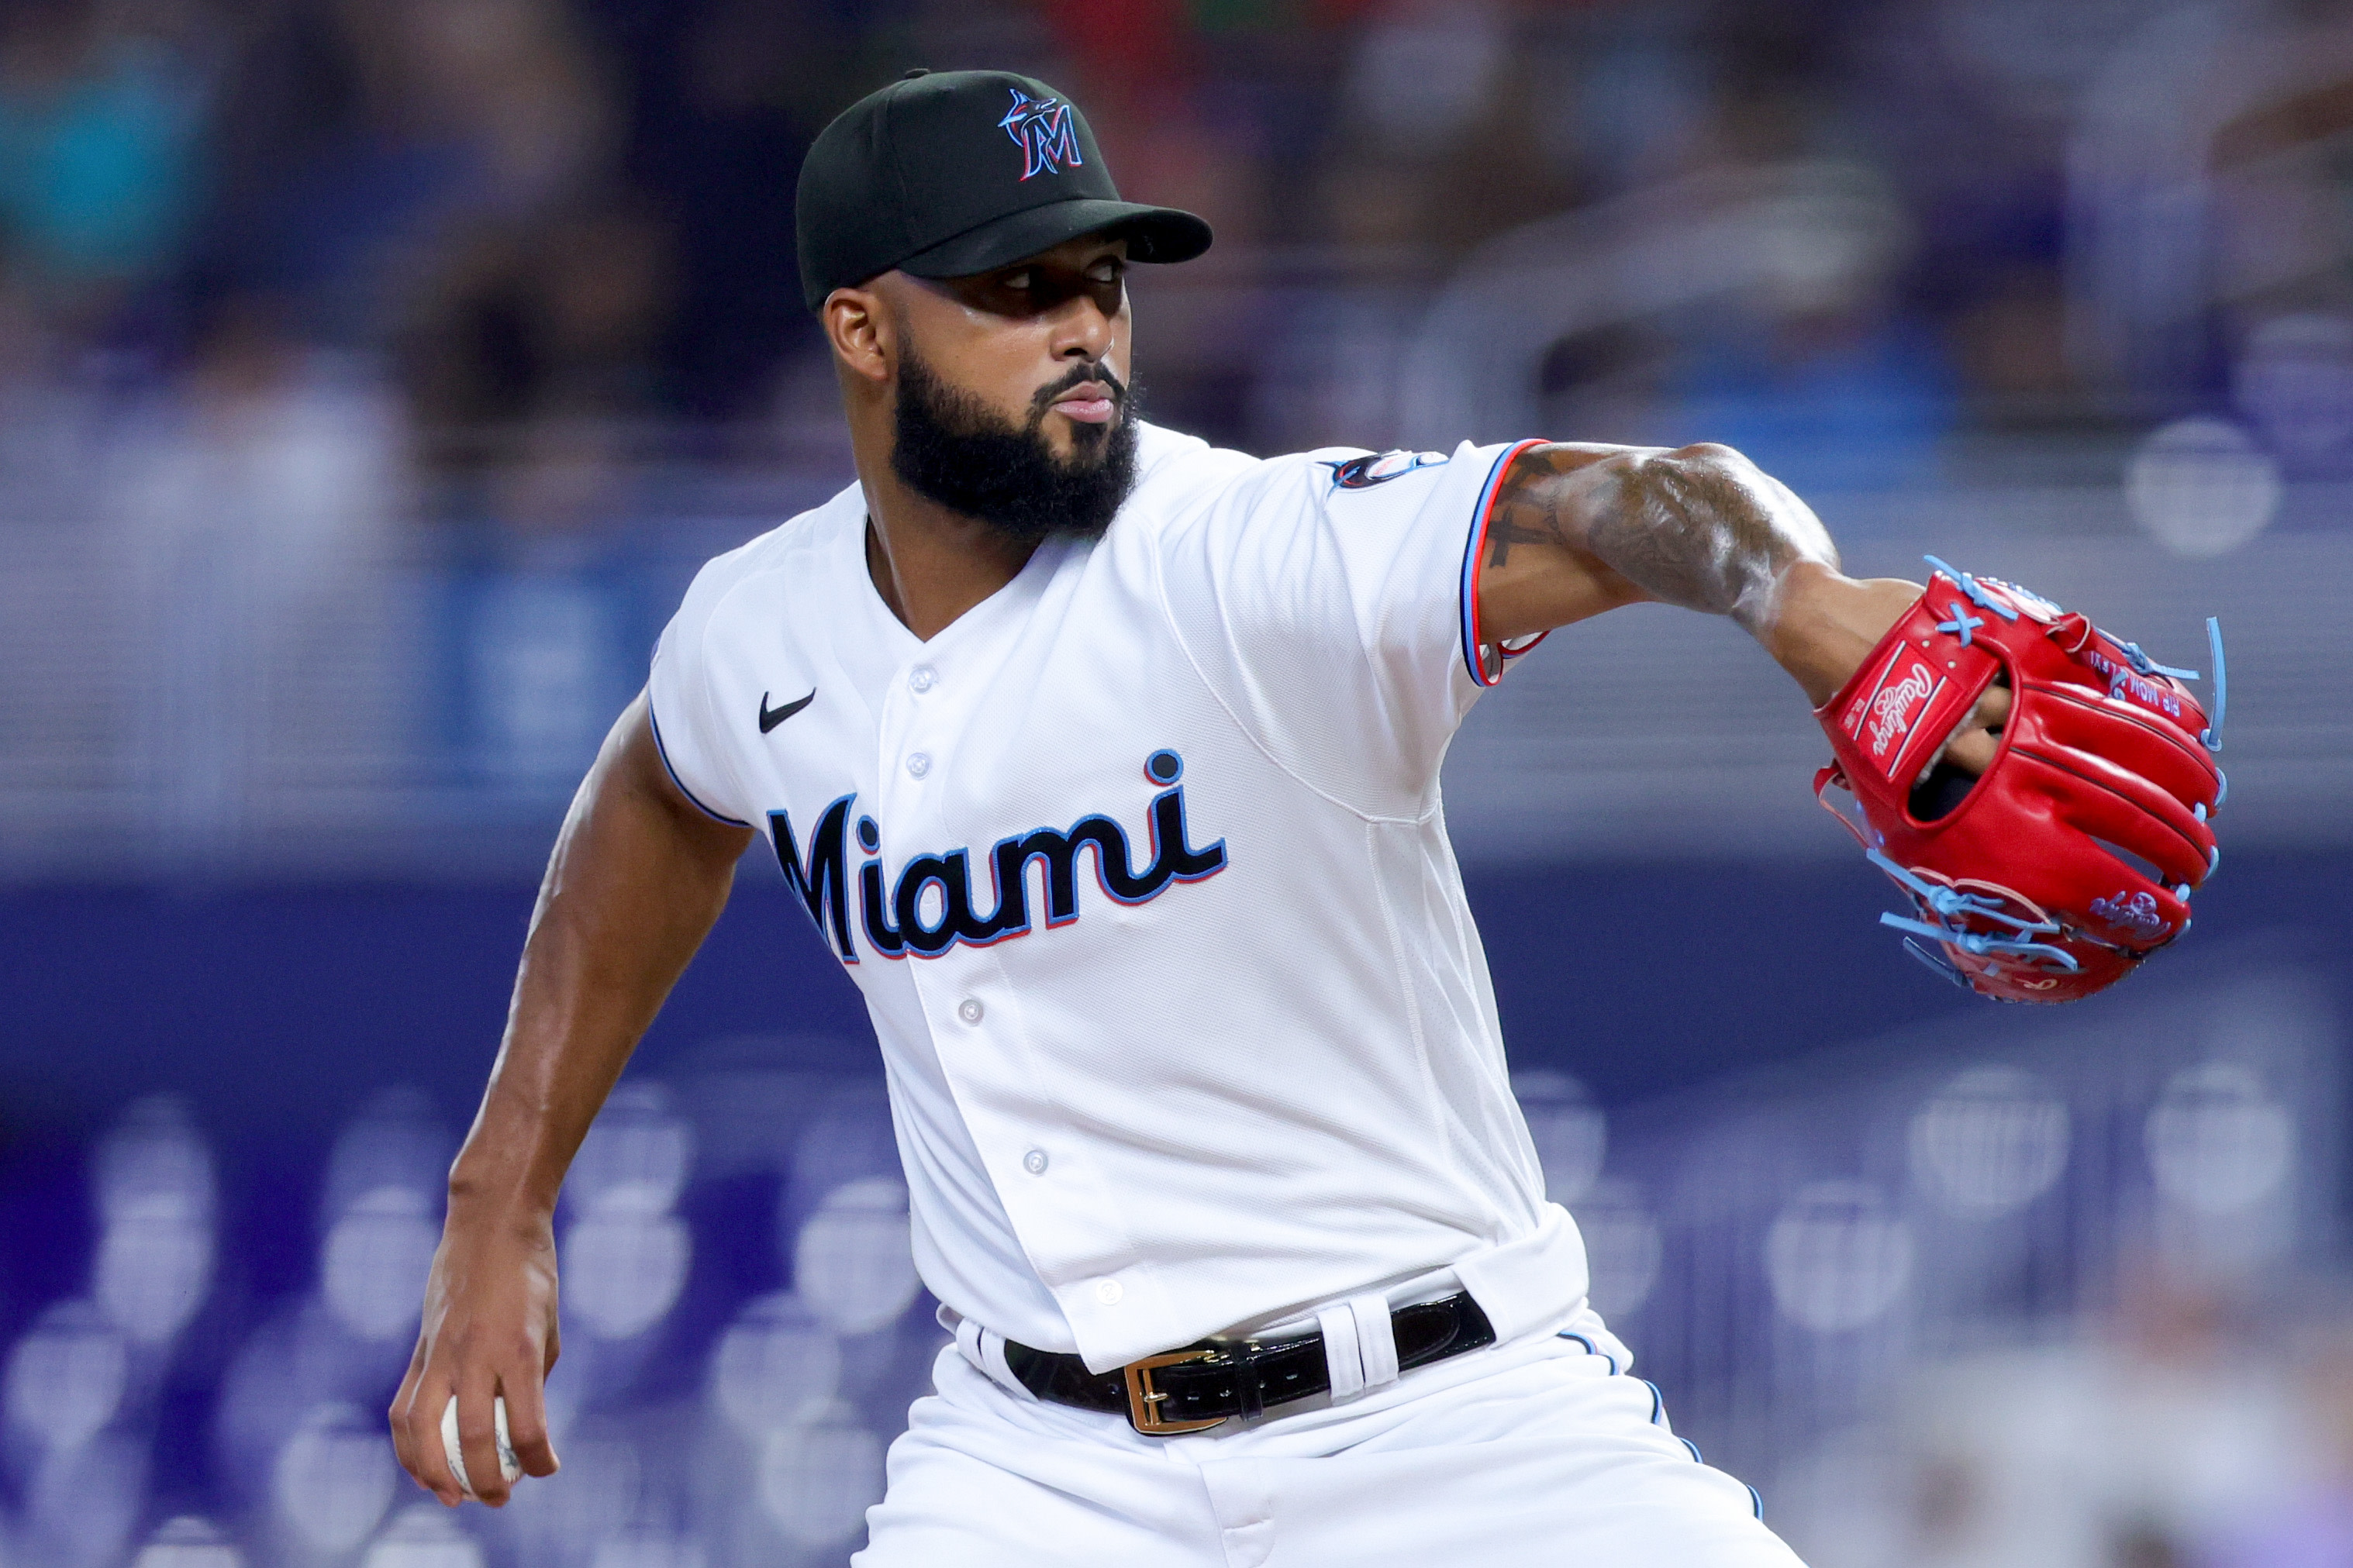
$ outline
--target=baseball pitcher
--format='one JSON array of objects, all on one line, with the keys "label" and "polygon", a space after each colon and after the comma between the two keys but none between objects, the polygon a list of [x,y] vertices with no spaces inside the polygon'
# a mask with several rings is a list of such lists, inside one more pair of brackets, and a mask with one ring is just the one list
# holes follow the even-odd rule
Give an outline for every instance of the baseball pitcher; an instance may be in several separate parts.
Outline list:
[{"label": "baseball pitcher", "polygon": [[391,1415],[403,1463],[447,1503],[463,1496],[439,1433],[454,1396],[465,1468],[486,1502],[502,1501],[491,1402],[503,1396],[522,1470],[556,1469],[540,1390],[558,1347],[553,1211],[567,1164],[644,1028],[723,906],[738,858],[757,841],[867,1001],[886,1067],[920,1271],[955,1337],[891,1456],[865,1568],[1577,1563],[1582,1568],[1791,1564],[1743,1483],[1700,1462],[1587,1300],[1587,1261],[1572,1216],[1550,1202],[1508,1078],[1489,975],[1442,819],[1440,764],[1468,709],[1549,630],[1641,600],[1733,617],[1815,704],[1837,760],[1819,784],[1911,901],[1898,922],[1925,956],[1989,994],[2052,1000],[2105,985],[2188,925],[2187,900],[2213,864],[2216,725],[2176,671],[2025,591],[1945,568],[1920,584],[1850,579],[1813,512],[1735,452],[1544,442],[1250,458],[1139,420],[1128,268],[1187,262],[1211,243],[1199,217],[1121,200],[1082,114],[1052,87],[1005,72],[914,73],[849,109],[813,145],[798,183],[798,263],[839,380],[858,474],[834,499],[710,563],[694,581],[563,825],[525,946],[504,1042],[452,1184],[417,1349]]}]

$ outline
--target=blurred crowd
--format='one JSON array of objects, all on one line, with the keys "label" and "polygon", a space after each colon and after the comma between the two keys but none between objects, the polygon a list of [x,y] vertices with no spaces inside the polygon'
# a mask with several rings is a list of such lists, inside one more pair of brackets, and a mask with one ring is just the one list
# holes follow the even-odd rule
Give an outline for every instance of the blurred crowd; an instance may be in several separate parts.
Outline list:
[{"label": "blurred crowd", "polygon": [[[617,1090],[574,1168],[558,1226],[565,1290],[562,1369],[547,1389],[564,1484],[528,1483],[503,1513],[452,1516],[412,1489],[396,1467],[384,1417],[417,1329],[419,1289],[438,1237],[451,1131],[420,1095],[386,1091],[339,1131],[322,1167],[304,1171],[294,1204],[256,1203],[180,1101],[135,1100],[91,1151],[83,1182],[90,1215],[87,1267],[65,1300],[5,1302],[14,1343],[0,1364],[0,1562],[73,1568],[363,1564],[369,1568],[479,1568],[488,1554],[518,1568],[663,1568],[840,1562],[881,1490],[881,1456],[944,1341],[909,1256],[906,1199],[881,1086],[726,1061],[723,1050],[681,1088],[634,1082]],[[19,1227],[37,1223],[41,1207],[20,1190],[8,1205]],[[290,1250],[290,1279],[269,1280],[273,1254]]]},{"label": "blurred crowd", "polygon": [[[385,423],[386,448],[470,499],[485,466],[529,470],[491,509],[525,523],[577,519],[615,461],[656,445],[707,453],[825,415],[830,382],[793,285],[792,187],[801,152],[833,112],[909,66],[997,65],[1038,73],[1080,100],[1127,191],[1208,215],[1220,245],[1193,280],[1167,280],[1142,363],[1162,416],[1250,447],[1478,433],[1733,440],[1812,485],[1916,481],[1955,430],[2071,428],[2228,409],[2294,472],[2335,472],[2353,453],[2353,342],[2338,160],[2353,37],[2323,0],[2180,10],[2160,0],[2051,7],[2018,0],[1677,0],[1670,5],[1488,0],[18,0],[0,13],[0,385],[20,416],[63,393],[119,407],[163,394],[202,426]],[[1430,334],[1421,308],[1451,279],[1476,320],[1444,316],[1419,388],[1366,387],[1361,372]],[[1502,402],[1454,382],[1512,384]]]},{"label": "blurred crowd", "polygon": [[2353,221],[2338,146],[2353,123],[2353,10],[2320,0],[2179,7],[2173,1],[1643,0],[19,0],[0,8],[0,868],[110,857],[221,865],[331,837],[364,860],[381,825],[485,821],[509,799],[539,813],[577,777],[694,564],[831,493],[850,471],[828,355],[797,295],[792,193],[802,152],[839,108],[911,67],[1009,66],[1072,93],[1129,195],[1200,210],[1219,239],[1198,263],[1135,273],[1142,407],[1163,422],[1261,453],[1333,444],[1447,449],[1463,437],[1731,442],[1820,505],[1850,545],[1906,531],[1926,504],[1975,518],[1990,490],[2050,492],[2007,513],[2064,536],[2144,533],[2176,556],[2219,557],[2267,531],[2343,535],[2353,463]]}]

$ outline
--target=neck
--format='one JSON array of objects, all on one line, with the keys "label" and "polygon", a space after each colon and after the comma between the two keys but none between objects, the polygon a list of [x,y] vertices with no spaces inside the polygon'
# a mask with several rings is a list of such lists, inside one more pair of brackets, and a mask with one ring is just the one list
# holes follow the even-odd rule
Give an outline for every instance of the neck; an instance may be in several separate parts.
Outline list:
[{"label": "neck", "polygon": [[877,452],[859,441],[856,462],[868,507],[867,563],[876,590],[893,615],[917,637],[926,641],[1009,583],[1034,552],[1035,544],[1010,540],[986,523],[948,509],[907,487],[891,469],[887,443]]}]

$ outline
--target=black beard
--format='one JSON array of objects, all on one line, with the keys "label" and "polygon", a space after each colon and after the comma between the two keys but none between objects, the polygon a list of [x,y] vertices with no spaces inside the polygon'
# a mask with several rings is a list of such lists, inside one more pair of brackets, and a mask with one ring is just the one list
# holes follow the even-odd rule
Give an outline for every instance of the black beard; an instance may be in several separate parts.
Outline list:
[{"label": "black beard", "polygon": [[[953,511],[978,520],[1011,541],[1033,545],[1051,538],[1100,539],[1134,484],[1138,438],[1134,412],[1139,391],[1133,384],[1122,388],[1104,366],[1082,365],[1038,395],[1027,420],[1018,426],[1003,419],[971,395],[944,384],[909,347],[902,356],[891,469],[909,488]],[[1090,378],[1112,386],[1115,418],[1106,426],[1074,423],[1075,453],[1068,463],[1056,457],[1042,434],[1042,423],[1053,399]]]}]

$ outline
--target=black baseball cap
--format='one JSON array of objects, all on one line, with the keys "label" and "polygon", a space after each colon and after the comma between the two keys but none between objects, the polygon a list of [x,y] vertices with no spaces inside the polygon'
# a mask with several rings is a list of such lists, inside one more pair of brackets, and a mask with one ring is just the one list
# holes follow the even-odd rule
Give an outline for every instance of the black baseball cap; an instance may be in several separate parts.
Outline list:
[{"label": "black baseball cap", "polygon": [[1083,116],[1062,93],[1032,78],[999,71],[916,71],[854,103],[820,133],[805,159],[797,185],[797,247],[806,304],[816,311],[830,292],[895,268],[929,279],[967,276],[1007,265],[1081,236],[1114,228],[1128,239],[1131,259],[1178,263],[1201,255],[1212,241],[1207,222],[1190,213],[1122,200]]}]

